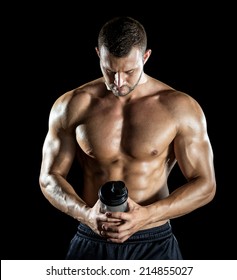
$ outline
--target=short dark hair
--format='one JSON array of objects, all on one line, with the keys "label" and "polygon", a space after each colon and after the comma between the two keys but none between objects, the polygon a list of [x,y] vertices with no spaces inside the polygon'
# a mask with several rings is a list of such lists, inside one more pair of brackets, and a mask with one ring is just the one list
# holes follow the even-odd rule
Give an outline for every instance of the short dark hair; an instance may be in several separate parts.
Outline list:
[{"label": "short dark hair", "polygon": [[124,17],[115,17],[104,24],[101,29],[99,33],[98,40],[98,46],[99,50],[102,46],[105,46],[111,54],[117,57],[122,57],[128,55],[133,47],[137,47],[144,53],[147,47],[147,37],[146,32],[142,24],[138,21],[130,17],[122,16]]}]

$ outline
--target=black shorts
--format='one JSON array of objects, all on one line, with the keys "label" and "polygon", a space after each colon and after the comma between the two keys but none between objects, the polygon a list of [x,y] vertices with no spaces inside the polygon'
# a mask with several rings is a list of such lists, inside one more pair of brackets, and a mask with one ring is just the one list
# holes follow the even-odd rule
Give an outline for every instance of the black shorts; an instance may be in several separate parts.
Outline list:
[{"label": "black shorts", "polygon": [[139,231],[133,235],[123,243],[114,243],[109,241],[95,233],[87,226],[81,223],[79,224],[77,232],[71,241],[70,244],[66,259],[71,260],[183,260],[176,238],[172,232],[171,224],[168,221],[166,224],[153,228]]}]

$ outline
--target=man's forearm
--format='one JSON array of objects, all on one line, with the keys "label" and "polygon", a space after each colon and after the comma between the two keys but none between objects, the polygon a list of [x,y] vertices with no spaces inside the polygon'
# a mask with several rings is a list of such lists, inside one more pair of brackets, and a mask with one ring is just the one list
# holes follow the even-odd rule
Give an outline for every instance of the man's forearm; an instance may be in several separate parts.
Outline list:
[{"label": "man's forearm", "polygon": [[51,204],[58,209],[63,212],[77,220],[83,222],[87,219],[87,211],[89,208],[85,202],[80,198],[69,183],[63,178],[58,178],[54,176],[49,176],[46,183],[41,183],[41,189],[44,195]]}]

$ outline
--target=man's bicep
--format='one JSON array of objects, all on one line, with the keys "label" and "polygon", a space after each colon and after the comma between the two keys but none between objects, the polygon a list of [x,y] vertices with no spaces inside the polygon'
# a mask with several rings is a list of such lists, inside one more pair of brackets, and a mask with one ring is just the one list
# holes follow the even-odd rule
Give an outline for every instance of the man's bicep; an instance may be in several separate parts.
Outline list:
[{"label": "man's bicep", "polygon": [[51,131],[49,131],[46,137],[43,147],[43,164],[48,173],[52,173],[59,174],[63,176],[67,175],[69,171],[75,156],[75,140],[73,139],[73,135],[65,131],[61,131],[56,133]]},{"label": "man's bicep", "polygon": [[201,176],[209,176],[212,171],[213,173],[213,153],[211,145],[207,134],[205,130],[197,133],[191,132],[184,134],[186,135],[182,135],[177,136],[174,143],[175,151],[176,158],[182,172],[188,181],[189,180]]}]

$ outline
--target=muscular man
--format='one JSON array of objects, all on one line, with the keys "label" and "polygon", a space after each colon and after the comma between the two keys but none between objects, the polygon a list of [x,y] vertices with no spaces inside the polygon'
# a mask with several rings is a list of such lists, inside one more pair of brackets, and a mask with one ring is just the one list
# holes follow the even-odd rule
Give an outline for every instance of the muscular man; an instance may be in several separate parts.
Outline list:
[{"label": "muscular man", "polygon": [[[205,116],[199,104],[192,97],[169,86],[145,73],[144,66],[151,54],[151,50],[147,48],[147,39],[145,30],[141,23],[131,17],[117,17],[105,23],[99,34],[97,51],[103,76],[65,93],[56,100],[50,112],[48,132],[43,147],[43,153],[40,177],[40,185],[43,193],[52,205],[79,221],[78,230],[71,242],[66,259],[183,259],[177,240],[172,232],[170,220],[187,214],[211,201],[215,195],[216,187],[212,148],[208,137]],[[124,181],[129,193],[127,212],[113,212],[101,213],[98,197],[98,190],[106,181]],[[170,193],[167,182],[169,174],[177,162],[187,181]],[[75,159],[79,161],[83,174],[83,184],[79,186],[79,193],[66,178]]]}]

